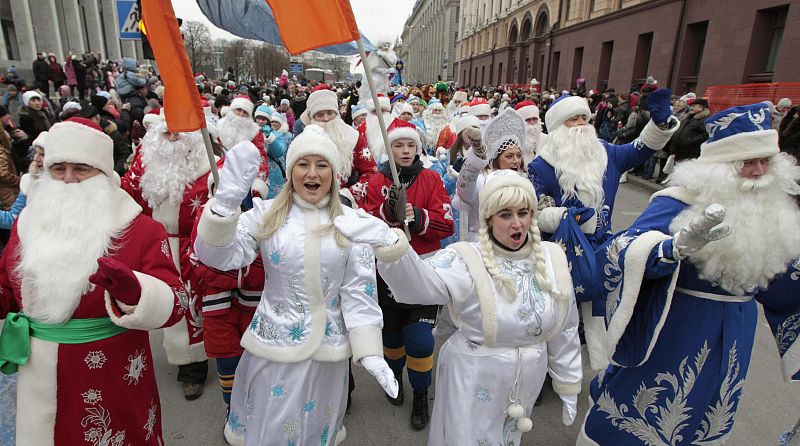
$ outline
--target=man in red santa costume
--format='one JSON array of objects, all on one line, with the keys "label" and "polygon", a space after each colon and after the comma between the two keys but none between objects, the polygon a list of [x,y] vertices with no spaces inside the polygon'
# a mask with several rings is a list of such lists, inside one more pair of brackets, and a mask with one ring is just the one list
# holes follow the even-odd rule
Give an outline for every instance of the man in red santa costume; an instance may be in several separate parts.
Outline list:
[{"label": "man in red santa costume", "polygon": [[177,380],[182,383],[185,397],[190,400],[198,398],[202,393],[208,370],[207,359],[203,344],[203,332],[200,285],[193,275],[195,267],[190,255],[191,237],[196,217],[208,198],[208,176],[210,168],[201,132],[178,133],[170,132],[162,114],[149,119],[148,130],[128,172],[122,179],[122,187],[144,209],[144,213],[161,223],[169,236],[169,250],[188,292],[187,310],[183,320],[164,331],[164,341],[168,362],[179,367]]},{"label": "man in red santa costume", "polygon": [[0,263],[0,319],[6,319],[0,337],[0,369],[5,373],[19,372],[17,404],[16,446],[76,446],[90,444],[163,446],[160,403],[147,330],[167,327],[182,320],[187,299],[177,271],[170,258],[170,247],[163,227],[142,213],[142,208],[121,189],[114,171],[113,142],[95,122],[81,118],[72,118],[50,128],[42,177],[31,185],[27,205],[14,227]]},{"label": "man in red santa costume", "polygon": [[315,124],[323,128],[328,136],[336,145],[339,157],[338,176],[340,184],[340,193],[350,200],[353,205],[359,205],[364,197],[367,182],[377,171],[375,160],[366,139],[363,134],[349,126],[342,120],[338,110],[338,97],[327,85],[321,84],[314,89],[307,99],[307,107],[301,118],[306,125]]},{"label": "man in red santa costume", "polygon": [[[376,108],[372,99],[369,99],[366,103],[368,111],[367,120],[358,128],[358,132],[366,139],[375,161],[379,165],[389,160],[376,112]],[[379,105],[383,115],[384,122],[387,128],[391,125],[395,118],[390,114],[391,106],[389,98],[382,94],[378,94]]]},{"label": "man in red santa costume", "polygon": [[522,149],[524,164],[526,167],[537,155],[537,150],[543,147],[547,138],[547,134],[543,133],[540,117],[540,112],[538,106],[531,101],[526,100],[520,102],[514,107],[516,111],[522,115],[526,123],[526,137]]},{"label": "man in red santa costume", "polygon": [[254,121],[253,116],[254,105],[247,96],[236,96],[231,102],[228,112],[217,122],[216,127],[219,141],[226,152],[239,142],[246,141],[252,142],[258,149],[262,159],[257,178],[252,187],[252,193],[266,200],[268,194],[268,159],[265,149],[278,137],[272,133],[266,139],[260,130],[260,126]]}]

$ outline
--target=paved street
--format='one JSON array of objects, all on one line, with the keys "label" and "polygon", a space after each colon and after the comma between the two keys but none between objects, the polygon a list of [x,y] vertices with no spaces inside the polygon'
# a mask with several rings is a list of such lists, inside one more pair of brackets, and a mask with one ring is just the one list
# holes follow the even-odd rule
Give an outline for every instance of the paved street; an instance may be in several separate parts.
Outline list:
[{"label": "paved street", "polygon": [[[800,388],[782,382],[776,347],[762,315],[760,320],[748,378],[745,387],[730,445],[776,445],[779,433],[789,428],[795,422],[800,411]],[[152,339],[163,408],[164,440],[168,446],[224,445],[222,434],[224,419],[224,407],[212,362],[205,393],[198,401],[186,402],[175,379],[177,368],[167,365],[161,342],[161,332],[153,332]],[[413,432],[408,423],[411,407],[410,386],[406,385],[406,404],[401,407],[392,406],[385,399],[379,386],[364,370],[355,367],[357,385],[351,411],[345,420],[349,438],[344,444],[357,445],[425,445],[427,432]],[[574,425],[568,428],[561,425],[561,402],[551,388],[546,388],[544,402],[534,412],[535,429],[523,437],[522,445],[546,445],[550,446],[573,445],[583,417],[588,407],[586,381],[580,400],[578,419]],[[615,228],[620,229],[629,225],[646,206],[650,193],[636,185],[629,183],[620,188],[615,211]]]}]

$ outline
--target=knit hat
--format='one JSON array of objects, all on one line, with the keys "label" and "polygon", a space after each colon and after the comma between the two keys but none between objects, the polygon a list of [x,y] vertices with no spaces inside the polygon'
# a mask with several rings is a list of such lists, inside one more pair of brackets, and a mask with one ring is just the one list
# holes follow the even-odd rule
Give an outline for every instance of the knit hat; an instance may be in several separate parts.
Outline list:
[{"label": "knit hat", "polygon": [[440,109],[444,109],[442,102],[435,98],[431,100],[428,106],[428,108],[432,109],[436,108]]},{"label": "knit hat", "polygon": [[[391,104],[389,100],[386,96],[382,94],[377,94],[380,106],[383,111],[389,111],[391,108]],[[375,106],[371,98],[366,102],[368,111],[373,112],[375,111]]]},{"label": "knit hat", "polygon": [[469,113],[473,116],[482,116],[491,114],[491,108],[488,102],[485,98],[477,97],[469,104]]},{"label": "knit hat", "polygon": [[255,112],[254,114],[254,118],[259,117],[270,118],[270,117],[272,113],[271,107],[265,104],[263,104],[258,107],[257,107]]},{"label": "knit hat", "polygon": [[587,102],[583,97],[566,95],[558,98],[549,108],[545,116],[545,121],[548,131],[552,131],[561,126],[566,121],[576,116],[585,115],[587,118],[592,115]]},{"label": "knit hat", "polygon": [[113,140],[94,122],[85,118],[73,117],[66,121],[54,124],[50,129],[45,141],[44,169],[48,169],[54,164],[65,162],[85,164],[97,168],[110,177],[114,177]]},{"label": "knit hat", "polygon": [[78,102],[72,101],[67,101],[62,108],[63,113],[64,112],[79,111],[81,110],[81,106]]},{"label": "knit hat", "polygon": [[497,193],[506,188],[512,187],[520,189],[523,193],[532,209],[536,210],[538,202],[534,188],[531,181],[521,175],[517,172],[505,169],[494,171],[488,175],[483,187],[479,193],[479,215],[482,227],[492,215],[487,215],[489,210],[497,199]]},{"label": "knit hat", "polygon": [[313,119],[315,114],[322,111],[335,111],[338,115],[338,97],[334,91],[327,89],[320,89],[311,93],[308,97],[306,104],[309,118]]},{"label": "knit hat", "polygon": [[522,117],[526,120],[533,118],[539,118],[540,114],[539,109],[532,101],[526,100],[518,103],[514,108]]},{"label": "knit hat", "polygon": [[781,108],[790,108],[792,107],[792,103],[791,99],[787,98],[783,98],[778,101],[776,107]]},{"label": "knit hat", "polygon": [[394,119],[392,123],[387,129],[388,141],[390,146],[397,140],[403,138],[411,139],[415,142],[417,149],[422,148],[421,140],[418,132],[416,126],[408,122],[403,121],[399,119]]},{"label": "knit hat", "polygon": [[333,178],[337,178],[339,159],[338,151],[336,146],[324,130],[318,125],[312,124],[305,126],[303,131],[292,141],[287,152],[286,159],[286,168],[287,176],[291,174],[294,164],[301,158],[306,156],[315,155],[320,156],[328,161],[333,171]]},{"label": "knit hat", "polygon": [[214,95],[219,95],[223,90],[224,88],[222,87],[224,86],[219,85],[215,86],[213,91],[214,93]]},{"label": "knit hat", "polygon": [[290,103],[289,99],[284,98],[280,101],[280,105],[285,105],[289,106],[290,104]]},{"label": "knit hat", "polygon": [[468,127],[480,128],[480,120],[474,116],[466,115],[459,118],[455,121],[454,128],[456,135],[460,134],[462,131]]},{"label": "knit hat", "polygon": [[406,97],[402,94],[398,94],[394,96],[393,96],[390,102],[392,105],[399,100],[401,100],[405,101]]},{"label": "knit hat", "polygon": [[771,128],[771,123],[769,107],[766,102],[734,107],[727,109],[709,117],[704,123],[709,136],[708,140],[701,145],[701,153],[698,160],[702,161],[722,163],[772,157],[779,152],[777,131]]},{"label": "knit hat", "polygon": [[283,126],[283,124],[287,124],[287,120],[286,119],[282,113],[274,113],[269,117],[271,122],[280,122]]},{"label": "knit hat", "polygon": [[34,90],[30,90],[23,93],[22,100],[24,106],[28,106],[29,101],[33,98],[39,98],[41,101],[42,99],[41,95],[36,91]]},{"label": "knit hat", "polygon": [[245,111],[252,116],[253,112],[254,105],[248,97],[239,95],[235,97],[231,102],[230,107],[231,110],[240,109]]},{"label": "knit hat", "polygon": [[39,148],[42,150],[44,150],[47,139],[47,137],[49,133],[48,131],[42,131],[33,142],[31,145],[33,149]]}]

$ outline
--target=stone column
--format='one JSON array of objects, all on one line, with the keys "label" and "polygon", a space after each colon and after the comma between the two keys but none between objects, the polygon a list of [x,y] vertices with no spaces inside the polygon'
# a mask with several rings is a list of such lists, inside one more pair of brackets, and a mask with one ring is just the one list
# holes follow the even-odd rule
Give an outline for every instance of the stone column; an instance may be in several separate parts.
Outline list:
[{"label": "stone column", "polygon": [[117,16],[116,0],[102,0],[102,19],[105,23],[106,39],[107,47],[104,56],[107,59],[116,61],[122,57],[121,41],[119,37],[119,24]]},{"label": "stone column", "polygon": [[35,59],[37,50],[34,35],[34,30],[31,16],[32,2],[24,0],[11,2],[12,17],[15,29],[20,55],[20,60],[26,61]]},{"label": "stone column", "polygon": [[65,31],[66,41],[62,41],[64,52],[59,58],[60,60],[64,58],[67,52],[71,52],[78,55],[83,54],[86,50],[86,42],[82,31],[81,12],[78,2],[74,0],[56,0],[58,4],[57,7],[61,7],[63,12],[63,26]]},{"label": "stone column", "polygon": [[87,33],[89,37],[89,47],[92,53],[101,52],[104,58],[108,54],[102,38],[102,27],[101,22],[102,19],[98,5],[97,0],[81,0],[86,16],[86,21]]},{"label": "stone column", "polygon": [[31,8],[35,13],[31,15],[31,22],[33,26],[37,51],[42,51],[55,53],[59,56],[63,54],[63,50],[56,7],[54,0],[30,0],[29,4]]}]

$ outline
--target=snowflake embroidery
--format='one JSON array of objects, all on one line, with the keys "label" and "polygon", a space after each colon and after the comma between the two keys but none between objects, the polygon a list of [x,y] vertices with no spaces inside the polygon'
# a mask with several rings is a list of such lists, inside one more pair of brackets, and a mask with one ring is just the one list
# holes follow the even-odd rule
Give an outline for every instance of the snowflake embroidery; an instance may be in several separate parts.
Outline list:
[{"label": "snowflake embroidery", "polygon": [[101,369],[106,362],[106,357],[102,351],[90,351],[85,358],[84,361],[87,365],[89,369]]},{"label": "snowflake embroidery", "polygon": [[530,309],[526,308],[519,308],[517,312],[517,315],[521,322],[527,322],[531,319],[532,315],[532,311]]},{"label": "snowflake embroidery", "polygon": [[257,331],[260,321],[260,315],[256,314],[251,321],[249,325],[249,329],[252,331]]},{"label": "snowflake embroidery", "polygon": [[580,285],[576,287],[575,288],[574,290],[576,294],[582,294],[585,292],[585,288],[582,286]]},{"label": "snowflake embroidery", "polygon": [[283,424],[283,429],[285,433],[289,436],[293,436],[297,434],[299,431],[299,424],[297,420],[289,420]]},{"label": "snowflake embroidery", "polygon": [[370,270],[374,267],[375,263],[375,259],[373,255],[372,250],[368,247],[364,247],[360,252],[358,257],[358,261],[361,266],[366,269]]},{"label": "snowflake embroidery", "polygon": [[578,330],[578,326],[576,325],[571,327],[570,327],[563,330],[562,333],[567,337],[572,337],[577,331]]},{"label": "snowflake embroidery", "polygon": [[272,397],[277,398],[284,398],[287,394],[286,390],[284,386],[280,384],[279,384],[272,387],[271,392]]},{"label": "snowflake embroidery", "polygon": [[189,295],[187,291],[182,287],[173,287],[172,290],[176,297],[177,297],[176,306],[178,306],[178,312],[181,316],[186,312],[189,302]]},{"label": "snowflake embroidery", "polygon": [[307,414],[309,414],[315,410],[316,406],[316,402],[313,400],[311,400],[304,404],[303,408],[303,412]]},{"label": "snowflake embroidery", "polygon": [[157,407],[154,401],[151,400],[151,405],[148,411],[148,419],[146,423],[143,427],[147,432],[145,440],[149,440],[152,437],[154,428],[156,423],[156,417]]},{"label": "snowflake embroidery", "polygon": [[485,387],[478,387],[476,390],[475,394],[475,398],[480,401],[483,402],[491,402],[492,400],[492,395],[490,389]]},{"label": "snowflake embroidery", "polygon": [[248,397],[246,403],[247,417],[248,421],[253,415],[255,409],[253,400],[252,400]]},{"label": "snowflake embroidery", "polygon": [[167,239],[165,239],[161,241],[161,251],[166,257],[171,259],[171,254]]},{"label": "snowflake embroidery", "polygon": [[95,427],[95,428],[88,429],[90,430],[84,432],[84,439],[85,441],[96,442],[100,437],[103,431],[99,428]]},{"label": "snowflake embroidery", "polygon": [[362,149],[360,153],[360,157],[363,159],[368,160],[372,158],[371,150],[366,147]]},{"label": "snowflake embroidery", "polygon": [[85,392],[81,394],[83,398],[84,403],[93,405],[98,403],[98,402],[102,401],[102,394],[100,390],[90,389]]},{"label": "snowflake embroidery", "polygon": [[231,410],[228,417],[228,425],[230,426],[231,430],[236,431],[240,429],[245,426],[239,421],[239,418],[235,411]]},{"label": "snowflake embroidery", "polygon": [[283,316],[286,311],[285,307],[283,303],[276,303],[272,308],[274,314],[279,317]]},{"label": "snowflake embroidery", "polygon": [[542,330],[541,326],[534,324],[530,324],[526,326],[525,334],[529,337],[533,337],[538,336],[542,334]]},{"label": "snowflake embroidery", "polygon": [[192,209],[193,214],[197,213],[198,209],[203,206],[200,197],[196,197],[191,200],[190,201],[190,205]]},{"label": "snowflake embroidery", "polygon": [[337,296],[333,296],[333,297],[331,300],[331,309],[335,309],[338,303],[338,298]]},{"label": "snowflake embroidery", "polygon": [[336,408],[335,408],[331,406],[327,406],[323,411],[324,417],[327,421],[328,420],[336,416],[337,412]]},{"label": "snowflake embroidery", "polygon": [[294,341],[300,341],[303,337],[305,333],[305,329],[303,325],[301,324],[294,324],[289,330],[289,334],[293,342]]},{"label": "snowflake embroidery", "polygon": [[371,282],[364,284],[364,293],[371,298],[373,296],[375,289],[375,285]]},{"label": "snowflake embroidery", "polygon": [[476,343],[469,340],[466,340],[466,344],[468,348],[472,351],[476,351],[480,346],[480,345]]},{"label": "snowflake embroidery", "polygon": [[579,257],[583,255],[584,251],[582,247],[578,245],[577,244],[574,248],[575,255]]},{"label": "snowflake embroidery", "polygon": [[273,266],[278,266],[281,264],[282,260],[280,253],[276,252],[272,252],[270,255],[270,262],[271,262]]},{"label": "snowflake embroidery", "polygon": [[130,384],[134,384],[138,385],[139,381],[147,367],[146,361],[146,357],[144,354],[144,349],[137,350],[135,354],[128,357],[129,365],[124,368],[128,372],[122,377]]},{"label": "snowflake embroidery", "polygon": [[122,431],[118,431],[115,435],[111,437],[111,446],[123,446],[125,439],[125,432],[124,430]]}]

